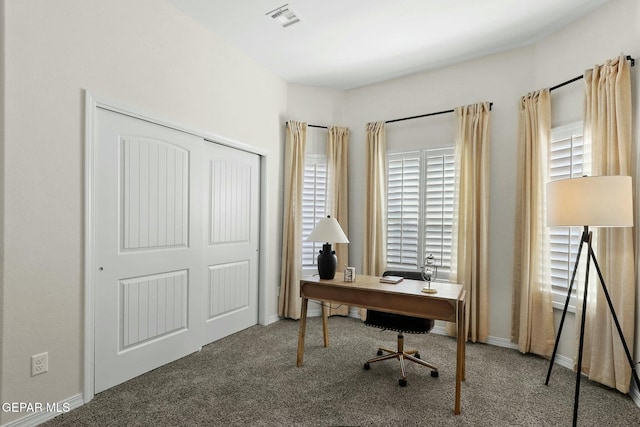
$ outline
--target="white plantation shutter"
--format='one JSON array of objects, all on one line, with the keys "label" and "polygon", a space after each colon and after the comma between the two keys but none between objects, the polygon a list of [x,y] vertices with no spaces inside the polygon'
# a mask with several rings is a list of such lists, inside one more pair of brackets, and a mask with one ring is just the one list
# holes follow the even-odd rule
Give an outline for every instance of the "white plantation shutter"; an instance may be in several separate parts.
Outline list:
[{"label": "white plantation shutter", "polygon": [[305,162],[305,169],[303,185],[302,220],[302,237],[303,241],[302,250],[302,268],[313,267],[317,265],[317,257],[318,253],[322,248],[323,242],[311,242],[306,240],[318,221],[326,215],[327,207],[327,171],[326,156],[307,154]]},{"label": "white plantation shutter", "polygon": [[[583,129],[582,122],[552,129],[550,156],[550,181],[579,177],[591,174],[589,147],[585,147],[583,143]],[[554,305],[558,307],[563,307],[565,302],[570,279],[572,274],[582,233],[582,227],[550,227],[550,248],[551,280]],[[571,306],[575,307],[575,293],[578,280],[582,281],[585,274],[578,271],[573,289]],[[584,251],[581,258],[587,259]]]},{"label": "white plantation shutter", "polygon": [[391,268],[397,268],[416,269],[418,257],[420,205],[420,152],[388,154],[387,195],[387,265]]},{"label": "white plantation shutter", "polygon": [[454,184],[455,177],[454,148],[448,148],[439,150],[432,150],[425,152],[426,175],[425,180],[425,207],[424,222],[425,226],[423,259],[431,253],[435,257],[438,267],[438,277],[444,279],[449,277],[451,260]]},{"label": "white plantation shutter", "polygon": [[433,254],[437,261],[439,279],[446,279],[450,270],[452,220],[453,209],[454,170],[453,148],[388,154],[387,187],[387,264],[389,269],[414,270],[422,267],[426,255]]}]

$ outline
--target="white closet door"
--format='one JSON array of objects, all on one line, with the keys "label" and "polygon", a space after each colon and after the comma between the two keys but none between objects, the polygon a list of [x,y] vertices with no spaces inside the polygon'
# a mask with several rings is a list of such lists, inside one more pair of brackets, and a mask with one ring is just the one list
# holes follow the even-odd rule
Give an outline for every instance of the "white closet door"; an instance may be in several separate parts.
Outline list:
[{"label": "white closet door", "polygon": [[98,107],[96,114],[96,134],[94,174],[95,214],[95,265],[98,270],[94,287],[95,361],[95,389],[96,393],[198,350],[202,342],[202,297],[204,290],[202,281],[203,251],[202,225],[203,139],[192,135]]},{"label": "white closet door", "polygon": [[258,323],[258,282],[259,216],[260,196],[259,191],[260,169],[259,156],[213,143],[205,143],[206,202],[205,213],[205,250],[206,312],[205,343],[211,342],[254,325]]}]

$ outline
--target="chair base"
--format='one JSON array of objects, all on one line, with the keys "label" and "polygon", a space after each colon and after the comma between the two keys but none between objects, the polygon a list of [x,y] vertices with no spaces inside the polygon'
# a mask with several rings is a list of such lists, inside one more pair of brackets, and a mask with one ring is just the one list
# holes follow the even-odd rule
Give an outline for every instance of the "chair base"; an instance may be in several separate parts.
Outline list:
[{"label": "chair base", "polygon": [[405,365],[405,360],[407,360],[422,365],[431,369],[431,376],[435,378],[439,376],[437,367],[421,359],[417,350],[405,351],[403,347],[404,341],[403,333],[398,333],[398,347],[397,351],[381,347],[377,350],[378,357],[372,358],[365,362],[364,367],[365,371],[370,369],[370,364],[381,361],[395,358],[400,361],[401,371],[401,377],[399,380],[399,386],[406,386],[407,384]]}]

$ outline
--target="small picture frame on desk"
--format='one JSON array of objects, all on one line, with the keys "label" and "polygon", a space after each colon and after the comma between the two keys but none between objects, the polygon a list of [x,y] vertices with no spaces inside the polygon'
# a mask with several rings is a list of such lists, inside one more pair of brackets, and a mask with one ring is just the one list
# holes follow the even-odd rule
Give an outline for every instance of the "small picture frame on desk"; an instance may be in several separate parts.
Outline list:
[{"label": "small picture frame on desk", "polygon": [[356,278],[356,276],[355,267],[349,267],[345,266],[344,275],[344,281],[347,282],[355,282]]}]

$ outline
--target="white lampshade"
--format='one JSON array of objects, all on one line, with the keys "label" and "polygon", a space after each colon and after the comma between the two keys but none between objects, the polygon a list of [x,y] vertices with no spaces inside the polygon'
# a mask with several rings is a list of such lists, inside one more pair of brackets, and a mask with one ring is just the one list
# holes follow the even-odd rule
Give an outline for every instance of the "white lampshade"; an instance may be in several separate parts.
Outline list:
[{"label": "white lampshade", "polygon": [[347,237],[344,233],[336,219],[329,216],[325,218],[320,219],[311,233],[306,240],[311,241],[334,243],[350,243]]},{"label": "white lampshade", "polygon": [[547,183],[547,226],[555,226],[628,227],[633,226],[632,180],[630,176],[594,176],[560,180]]}]

